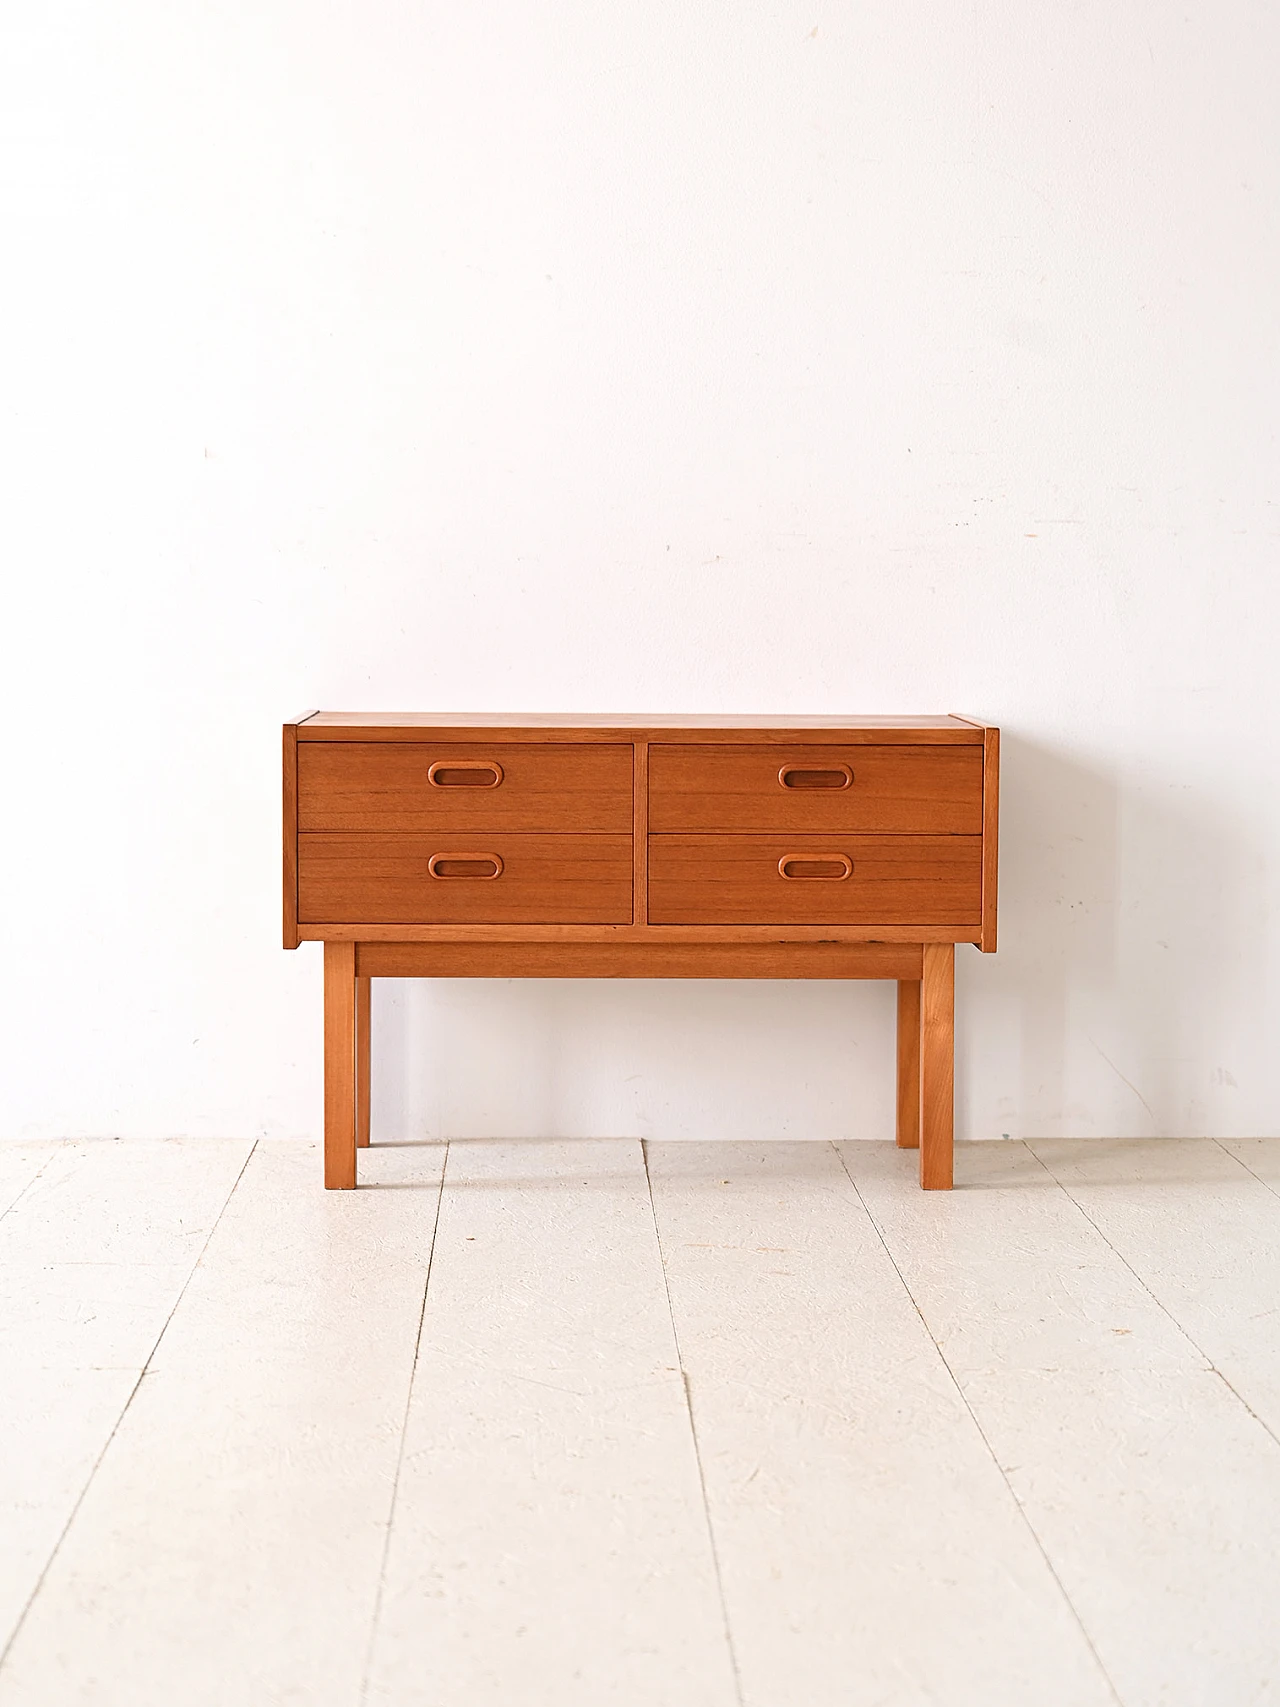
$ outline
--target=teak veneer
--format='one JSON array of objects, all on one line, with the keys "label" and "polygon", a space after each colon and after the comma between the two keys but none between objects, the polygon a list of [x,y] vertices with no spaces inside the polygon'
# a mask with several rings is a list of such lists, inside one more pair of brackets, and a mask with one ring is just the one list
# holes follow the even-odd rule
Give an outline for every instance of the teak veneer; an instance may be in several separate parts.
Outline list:
[{"label": "teak veneer", "polygon": [[284,727],[284,946],[324,942],[325,1187],[354,1189],[358,1148],[369,1144],[370,980],[375,977],[881,978],[898,983],[897,1143],[919,1149],[922,1187],[952,1186],[955,944],[996,949],[999,730],[967,717],[630,718],[313,712]]}]

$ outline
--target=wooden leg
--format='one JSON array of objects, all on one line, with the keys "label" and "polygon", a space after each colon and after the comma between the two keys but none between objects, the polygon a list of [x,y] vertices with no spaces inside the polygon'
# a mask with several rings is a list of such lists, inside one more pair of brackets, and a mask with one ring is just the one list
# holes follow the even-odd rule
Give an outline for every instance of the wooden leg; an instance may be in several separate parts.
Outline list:
[{"label": "wooden leg", "polygon": [[925,944],[923,952],[922,1015],[920,1062],[920,1097],[921,1117],[920,1182],[923,1189],[951,1189],[953,1182],[954,1081],[954,944]]},{"label": "wooden leg", "polygon": [[913,980],[897,983],[897,1107],[896,1140],[899,1147],[918,1148],[920,1143],[920,1102],[921,1092],[920,1057],[921,982]]},{"label": "wooden leg", "polygon": [[355,946],[352,942],[324,942],[324,1172],[326,1189],[354,1189],[356,1184],[356,1001]]},{"label": "wooden leg", "polygon": [[371,1007],[371,978],[358,976],[355,981],[356,1027],[356,1147],[368,1147],[370,1140],[370,1069],[371,1047],[370,1021]]}]

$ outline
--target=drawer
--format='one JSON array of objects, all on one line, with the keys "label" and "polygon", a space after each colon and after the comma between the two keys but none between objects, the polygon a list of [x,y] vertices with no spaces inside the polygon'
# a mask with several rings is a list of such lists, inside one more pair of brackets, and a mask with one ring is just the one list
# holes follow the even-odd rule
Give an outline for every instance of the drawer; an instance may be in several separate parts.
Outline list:
[{"label": "drawer", "polygon": [[630,834],[632,824],[632,749],[629,745],[513,744],[414,742],[303,742],[298,747],[298,823],[303,831],[430,831],[613,832]]},{"label": "drawer", "polygon": [[981,914],[982,837],[978,836],[860,836],[847,834],[822,838],[734,835],[723,836],[659,835],[650,838],[648,852],[649,922],[653,924],[979,925]]},{"label": "drawer", "polygon": [[797,745],[653,745],[650,750],[649,819],[652,832],[861,831],[898,834],[979,835],[982,830],[983,747]]},{"label": "drawer", "polygon": [[632,837],[500,834],[481,837],[470,831],[463,836],[442,834],[309,832],[298,837],[299,918],[302,923],[405,924],[630,923],[632,916]]}]

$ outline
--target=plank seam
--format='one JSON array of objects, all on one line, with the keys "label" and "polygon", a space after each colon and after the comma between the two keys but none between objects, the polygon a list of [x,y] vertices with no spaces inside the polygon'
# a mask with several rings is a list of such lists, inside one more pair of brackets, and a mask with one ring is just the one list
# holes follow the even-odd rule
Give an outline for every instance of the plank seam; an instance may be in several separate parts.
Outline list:
[{"label": "plank seam", "polygon": [[257,1148],[257,1140],[253,1140],[245,1158],[173,1303],[138,1375],[92,1466],[65,1522],[0,1654],[0,1674],[74,1522],[101,1465],[124,1421],[171,1323],[200,1265]]},{"label": "plank seam", "polygon": [[1280,1196],[1280,1191],[1268,1180],[1251,1168],[1243,1158],[1227,1147],[1227,1143],[1215,1137],[1212,1141],[1227,1155],[1269,1191],[1274,1195]]},{"label": "plank seam", "polygon": [[400,1439],[389,1504],[377,1587],[367,1643],[364,1669],[360,1689],[361,1706],[367,1702],[372,1680],[377,1637],[383,1605],[392,1534],[405,1455],[409,1419],[419,1366],[428,1297],[451,1145],[446,1141],[439,1183],[414,1350],[401,1424]]},{"label": "plank seam", "polygon": [[641,1138],[640,1143],[658,1256],[669,1315],[697,1472],[706,1528],[722,1616],[723,1628],[739,1707],[745,1707],[741,1673],[732,1634],[719,1555],[711,1516],[702,1456],[694,1414],[689,1376],[684,1365],[653,1192],[647,1141]]},{"label": "plank seam", "polygon": [[881,1228],[860,1190],[847,1164],[841,1145],[833,1142],[833,1148],[861,1206],[884,1250],[914,1311],[935,1347],[941,1363],[1000,1476],[1012,1501],[1061,1596],[1118,1707],[1124,1707],[1121,1697],[1079,1613],[1005,1471],[963,1388],[914,1296]]},{"label": "plank seam", "polygon": [[[1219,1378],[1250,1416],[1276,1444],[1280,1446],[1280,1438],[1266,1420],[1257,1413],[1242,1396],[1212,1358],[1156,1294],[1138,1271],[1113,1242],[1066,1185],[1037,1153],[1033,1143],[1024,1141],[1029,1152],[1136,1281],[1146,1294],[1203,1361],[1207,1369]],[[1252,1175],[1246,1164],[1240,1163],[1246,1172]]]},{"label": "plank seam", "polygon": [[38,1183],[62,1148],[83,1141],[75,1140],[56,1140],[51,1148],[48,1156],[41,1162],[32,1176],[21,1188],[17,1195],[0,1212],[0,1222],[21,1204],[28,1194]]}]

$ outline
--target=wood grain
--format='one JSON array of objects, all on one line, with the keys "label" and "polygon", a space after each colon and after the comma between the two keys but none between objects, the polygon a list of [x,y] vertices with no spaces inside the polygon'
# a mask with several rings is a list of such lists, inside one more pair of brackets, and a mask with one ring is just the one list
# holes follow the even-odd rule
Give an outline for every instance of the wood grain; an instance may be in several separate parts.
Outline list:
[{"label": "wood grain", "polygon": [[1000,734],[999,728],[961,714],[951,714],[956,721],[969,724],[983,733],[983,830],[984,842],[982,928],[979,938],[979,947],[983,953],[995,952],[997,945],[998,878],[999,769]]},{"label": "wood grain", "polygon": [[299,947],[297,875],[298,796],[297,787],[297,724],[284,724],[283,729],[283,795],[282,818],[283,856],[283,946],[287,951]]},{"label": "wood grain", "polygon": [[324,1181],[326,1189],[354,1189],[356,1182],[356,956],[354,943],[325,942],[324,949]]},{"label": "wood grain", "polygon": [[645,925],[648,919],[648,867],[647,844],[649,816],[649,768],[651,748],[647,742],[636,742],[633,748],[633,904],[632,923],[637,927]]},{"label": "wood grain", "polygon": [[371,982],[368,976],[356,976],[355,1013],[356,1041],[356,1148],[367,1147],[370,1141],[371,1081]]},{"label": "wood grain", "polygon": [[899,1147],[918,1148],[920,1143],[921,1081],[920,1053],[921,1045],[921,981],[912,978],[899,980],[897,987],[897,1020],[896,1053],[897,1061],[896,1140]]},{"label": "wood grain", "polygon": [[709,734],[723,741],[792,742],[800,731],[806,741],[981,745],[981,726],[954,715],[892,716],[835,716],[600,715],[428,713],[374,713],[316,712],[300,730],[300,740],[421,740],[428,737],[470,742],[509,738],[529,742],[573,742],[706,739]]},{"label": "wood grain", "polygon": [[923,925],[957,921],[976,926],[980,921],[982,846],[981,837],[865,836],[845,834],[836,847],[814,847],[813,855],[845,854],[854,864],[851,876],[841,879],[787,880],[778,869],[781,859],[802,857],[808,851],[778,837],[735,835],[654,835],[649,837],[649,899],[651,920],[658,923],[747,924],[751,923]]},{"label": "wood grain", "polygon": [[977,944],[981,927],[957,924],[896,926],[890,925],[733,925],[521,924],[418,924],[329,921],[299,924],[302,941],[435,942],[474,941],[495,943],[556,942],[778,943],[805,942],[920,944],[928,941]]},{"label": "wood grain", "polygon": [[920,1146],[920,1184],[925,1189],[951,1189],[953,1182],[954,1083],[954,946],[930,944],[923,949],[920,1079],[921,1139]]},{"label": "wood grain", "polygon": [[1000,732],[998,728],[988,727],[985,731],[984,742],[982,923],[981,950],[985,953],[995,952],[997,944],[998,880],[999,763]]},{"label": "wood grain", "polygon": [[376,976],[390,977],[669,978],[920,979],[923,953],[919,945],[807,943],[774,944],[572,943],[507,942],[503,943],[463,942],[422,943],[362,942],[357,947],[357,968],[362,980]]},{"label": "wood grain", "polygon": [[485,851],[499,856],[504,864],[500,877],[435,879],[428,872],[431,859],[475,851],[451,845],[443,832],[433,835],[310,832],[299,836],[299,896],[301,916],[308,922],[363,920],[380,923],[482,923],[559,922],[563,923],[628,922],[632,915],[632,837],[496,834]]},{"label": "wood grain", "polygon": [[[650,748],[650,831],[656,833],[859,831],[865,833],[947,834],[980,835],[983,828],[983,759],[980,747],[862,746],[815,748],[789,744],[784,746],[659,743]],[[824,761],[853,775],[847,788],[794,788],[783,785],[781,772],[819,771]]]},{"label": "wood grain", "polygon": [[[561,833],[596,832],[630,833],[633,825],[632,746],[493,742],[467,747],[432,741],[398,743],[311,741],[298,754],[298,826],[301,831],[507,831]],[[460,768],[484,763],[499,766],[500,784],[490,787],[434,786],[428,774],[452,763]]]}]

